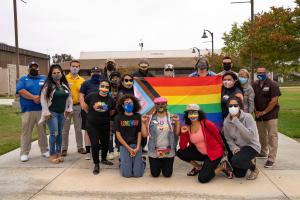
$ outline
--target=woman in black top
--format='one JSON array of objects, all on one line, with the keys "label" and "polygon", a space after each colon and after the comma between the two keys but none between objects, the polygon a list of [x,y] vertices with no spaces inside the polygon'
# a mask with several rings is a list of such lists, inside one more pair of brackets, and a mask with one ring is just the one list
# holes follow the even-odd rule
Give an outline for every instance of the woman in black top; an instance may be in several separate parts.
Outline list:
[{"label": "woman in black top", "polygon": [[92,146],[92,155],[95,166],[93,171],[94,175],[99,174],[100,167],[99,169],[99,141],[100,139],[102,149],[101,154],[101,163],[107,165],[112,165],[114,164],[106,159],[109,145],[110,123],[110,116],[114,114],[115,110],[115,100],[109,95],[110,85],[108,80],[101,80],[99,87],[99,92],[89,94],[85,99],[85,102],[88,106],[87,122],[86,123],[88,134],[90,138]]},{"label": "woman in black top", "polygon": [[228,99],[234,96],[238,97],[243,103],[243,89],[238,79],[237,75],[233,72],[226,72],[222,77],[223,84],[222,85],[222,91],[221,102],[223,119],[225,119],[227,117],[228,113],[227,103]]}]

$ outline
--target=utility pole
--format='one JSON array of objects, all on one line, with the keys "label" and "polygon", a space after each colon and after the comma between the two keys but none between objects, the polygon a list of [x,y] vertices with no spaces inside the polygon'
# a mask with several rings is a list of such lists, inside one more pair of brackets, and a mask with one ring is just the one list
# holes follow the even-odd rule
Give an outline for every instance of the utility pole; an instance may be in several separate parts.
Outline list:
[{"label": "utility pole", "polygon": [[16,1],[18,0],[13,0],[14,16],[14,21],[15,37],[15,41],[16,57],[16,81],[18,81],[20,75],[19,72],[19,52],[18,35],[18,29],[17,12],[17,3]]}]

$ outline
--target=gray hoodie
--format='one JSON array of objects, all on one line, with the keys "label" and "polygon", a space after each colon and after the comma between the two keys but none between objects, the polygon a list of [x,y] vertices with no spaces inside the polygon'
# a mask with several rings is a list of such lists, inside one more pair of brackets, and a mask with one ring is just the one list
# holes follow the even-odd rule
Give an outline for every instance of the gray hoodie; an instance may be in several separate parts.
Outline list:
[{"label": "gray hoodie", "polygon": [[260,154],[261,146],[259,141],[259,137],[256,124],[254,119],[251,114],[247,113],[243,112],[245,111],[240,110],[240,117],[238,118],[234,118],[232,121],[229,113],[224,122],[224,135],[228,144],[230,149],[232,152],[245,146],[249,146],[256,150]]}]

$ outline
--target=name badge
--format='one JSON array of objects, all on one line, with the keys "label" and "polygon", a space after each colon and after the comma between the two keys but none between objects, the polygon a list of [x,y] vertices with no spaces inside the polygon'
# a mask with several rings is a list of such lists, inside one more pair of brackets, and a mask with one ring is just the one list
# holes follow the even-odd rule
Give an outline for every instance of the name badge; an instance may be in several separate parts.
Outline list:
[{"label": "name badge", "polygon": [[40,81],[39,84],[40,86],[44,85],[44,81]]},{"label": "name badge", "polygon": [[270,89],[270,87],[264,87],[263,90],[264,92],[268,92]]}]

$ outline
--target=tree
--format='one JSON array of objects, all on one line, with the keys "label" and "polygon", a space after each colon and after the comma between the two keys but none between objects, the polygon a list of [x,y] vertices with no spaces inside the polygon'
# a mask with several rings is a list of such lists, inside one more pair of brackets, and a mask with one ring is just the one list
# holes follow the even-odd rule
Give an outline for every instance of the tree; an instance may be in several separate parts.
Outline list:
[{"label": "tree", "polygon": [[60,54],[56,54],[53,56],[52,57],[52,62],[55,63],[59,63],[69,61],[71,61],[73,58],[71,54],[67,54],[64,53]]},{"label": "tree", "polygon": [[238,58],[240,65],[250,65],[250,53],[252,50],[254,57],[254,63],[256,66],[263,65],[277,72],[284,73],[292,68],[292,66],[299,66],[300,42],[300,0],[296,0],[297,7],[294,9],[279,7],[278,8],[272,7],[270,11],[257,14],[254,19],[253,25],[251,28],[251,21],[247,19],[240,27],[235,23],[229,33],[224,33],[223,38],[225,46],[222,50],[224,53]]}]

